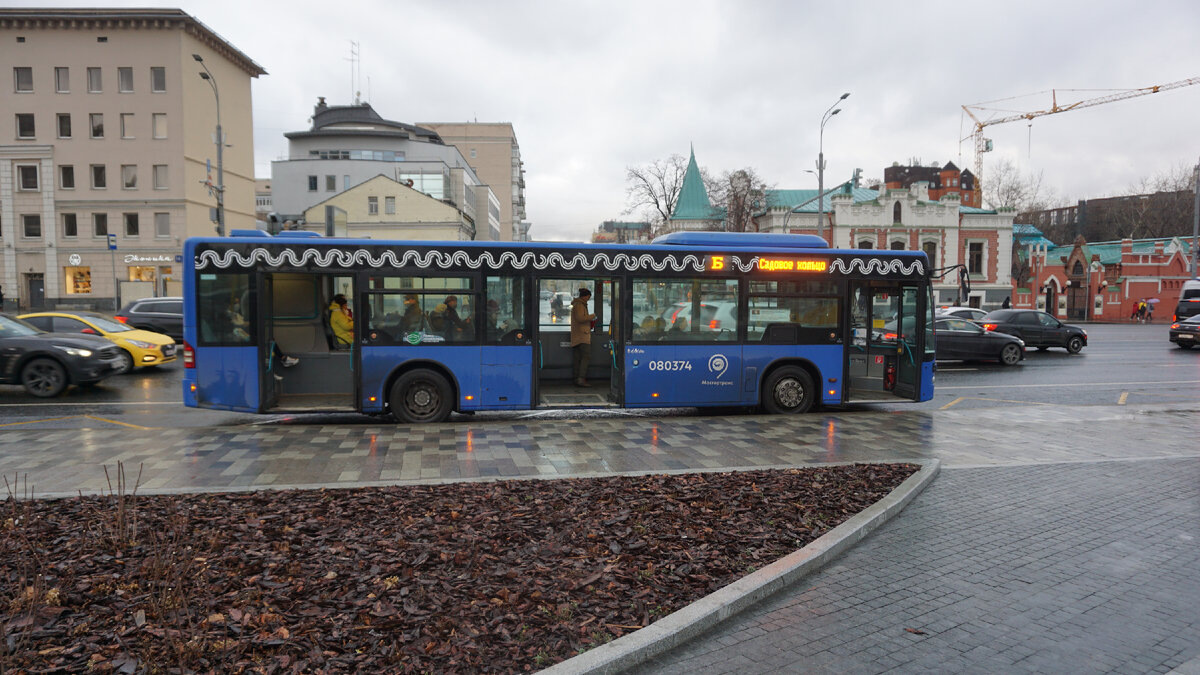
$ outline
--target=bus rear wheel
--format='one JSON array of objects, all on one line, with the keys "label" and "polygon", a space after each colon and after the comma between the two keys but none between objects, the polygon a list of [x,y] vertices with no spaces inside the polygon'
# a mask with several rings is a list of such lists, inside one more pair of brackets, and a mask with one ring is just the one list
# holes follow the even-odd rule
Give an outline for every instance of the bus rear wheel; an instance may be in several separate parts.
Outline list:
[{"label": "bus rear wheel", "polygon": [[765,381],[763,391],[763,406],[766,412],[773,414],[792,414],[809,412],[816,403],[816,389],[811,375],[804,369],[793,366],[785,366],[772,372]]},{"label": "bus rear wheel", "polygon": [[397,420],[404,423],[430,423],[444,421],[450,415],[453,399],[452,388],[443,376],[431,370],[425,369],[416,369],[403,374],[392,387],[390,401],[391,410]]}]

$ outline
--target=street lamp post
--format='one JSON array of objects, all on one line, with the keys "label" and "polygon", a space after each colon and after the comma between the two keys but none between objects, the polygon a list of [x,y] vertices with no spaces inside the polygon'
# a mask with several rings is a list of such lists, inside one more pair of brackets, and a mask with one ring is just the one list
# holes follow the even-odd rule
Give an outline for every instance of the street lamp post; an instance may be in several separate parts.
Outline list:
[{"label": "street lamp post", "polygon": [[217,185],[212,189],[216,191],[217,205],[217,235],[223,237],[225,233],[224,185],[223,180],[223,149],[224,141],[222,131],[219,97],[219,92],[215,78],[199,54],[192,54],[193,59],[200,64],[205,72],[198,73],[201,78],[208,82],[213,89],[216,102],[217,123],[216,128],[216,142],[218,172]]},{"label": "street lamp post", "polygon": [[818,236],[824,237],[823,229],[824,225],[823,190],[823,174],[825,162],[823,156],[823,130],[825,125],[832,117],[841,111],[835,107],[842,101],[846,99],[851,93],[847,92],[842,95],[825,113],[822,118],[820,125],[820,133],[819,156],[817,163],[818,180],[819,184],[818,191]]}]

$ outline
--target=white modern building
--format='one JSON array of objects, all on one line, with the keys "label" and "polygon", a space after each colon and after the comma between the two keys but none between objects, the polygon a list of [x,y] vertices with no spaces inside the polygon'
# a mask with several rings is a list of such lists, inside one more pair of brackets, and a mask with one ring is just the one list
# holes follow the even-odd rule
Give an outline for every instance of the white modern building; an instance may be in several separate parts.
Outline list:
[{"label": "white modern building", "polygon": [[[384,119],[367,103],[344,106],[329,106],[321,96],[314,110],[311,129],[284,134],[289,141],[288,159],[272,162],[271,197],[276,219],[281,222],[290,220],[304,229],[322,231],[326,223],[315,223],[305,219],[311,208],[377,177],[382,176],[456,208],[472,223],[476,240],[495,240],[500,238],[499,201],[488,185],[484,184],[458,148],[446,144],[436,132],[419,126]],[[386,223],[390,232],[402,231],[406,213],[398,210]],[[445,239],[458,239],[461,227],[445,233]],[[363,236],[376,236],[367,230]]]}]

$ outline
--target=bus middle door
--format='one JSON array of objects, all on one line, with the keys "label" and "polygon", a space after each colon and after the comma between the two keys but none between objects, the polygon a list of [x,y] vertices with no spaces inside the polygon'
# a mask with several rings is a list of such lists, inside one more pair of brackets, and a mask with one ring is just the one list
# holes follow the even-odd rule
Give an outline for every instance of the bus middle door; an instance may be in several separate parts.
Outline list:
[{"label": "bus middle door", "polygon": [[260,412],[270,411],[278,405],[281,388],[280,382],[275,378],[276,370],[281,368],[282,364],[277,363],[273,353],[274,337],[273,325],[274,307],[274,280],[272,274],[262,274],[260,278],[256,311],[248,319],[255,322],[258,334],[259,364],[257,376],[260,394]]}]

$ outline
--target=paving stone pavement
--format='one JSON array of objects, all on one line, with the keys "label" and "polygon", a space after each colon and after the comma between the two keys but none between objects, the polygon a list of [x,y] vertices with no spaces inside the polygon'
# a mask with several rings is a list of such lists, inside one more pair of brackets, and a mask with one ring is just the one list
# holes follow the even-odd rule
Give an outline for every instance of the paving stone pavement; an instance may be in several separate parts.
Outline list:
[{"label": "paving stone pavement", "polygon": [[826,568],[706,634],[633,670],[637,673],[1123,673],[1166,672],[1200,655],[1200,458],[1009,467],[947,469],[897,517]]},{"label": "paving stone pavement", "polygon": [[828,412],[796,417],[738,415],[470,420],[435,426],[376,424],[274,424],[208,428],[25,429],[19,424],[0,428],[0,473],[41,497],[106,491],[104,468],[123,462],[131,477],[141,469],[141,492],[252,489],[302,486],[339,487],[480,479],[709,470],[862,461],[940,459],[943,473],[904,512],[823,571],[709,634],[644,666],[640,672],[1162,672],[1200,656],[1200,448],[1196,443],[1200,406],[1101,407],[1027,406],[965,410]]},{"label": "paving stone pavement", "polygon": [[429,426],[381,424],[267,424],[200,428],[24,429],[19,425],[0,428],[0,475],[26,478],[41,497],[100,492],[108,488],[103,469],[122,462],[130,473],[142,470],[141,492],[199,489],[210,490],[305,486],[337,487],[513,477],[550,477],[783,466],[820,463],[938,458],[946,466],[987,466],[1122,458],[1200,455],[1193,436],[1200,407],[1129,408],[1036,406],[962,411],[838,412],[801,416],[737,415],[469,421]]}]

